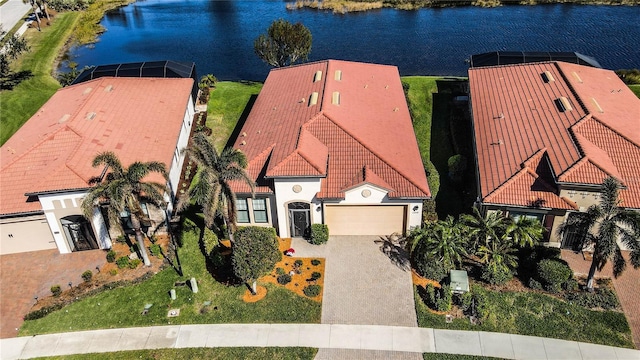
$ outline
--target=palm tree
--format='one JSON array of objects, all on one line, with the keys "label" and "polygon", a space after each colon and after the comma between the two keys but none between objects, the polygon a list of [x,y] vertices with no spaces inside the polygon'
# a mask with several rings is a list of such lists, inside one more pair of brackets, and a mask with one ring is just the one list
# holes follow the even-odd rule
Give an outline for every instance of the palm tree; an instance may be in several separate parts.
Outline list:
[{"label": "palm tree", "polygon": [[508,225],[506,226],[505,235],[515,243],[522,247],[527,246],[531,247],[537,244],[542,239],[544,230],[540,222],[536,219],[523,216],[519,216],[517,219],[507,218]]},{"label": "palm tree", "polygon": [[586,212],[573,213],[558,229],[558,234],[561,236],[570,229],[584,229],[584,235],[580,240],[580,245],[583,249],[593,245],[593,258],[587,279],[587,289],[593,292],[593,281],[596,270],[601,271],[609,259],[613,261],[613,273],[616,278],[626,269],[626,261],[622,255],[619,242],[631,250],[630,262],[636,269],[640,267],[640,213],[620,208],[619,190],[620,184],[616,179],[609,177],[603,181],[600,204],[591,205]]},{"label": "palm tree", "polygon": [[460,215],[460,221],[463,225],[467,236],[472,240],[469,244],[472,250],[482,245],[486,245],[492,241],[498,239],[503,234],[506,229],[507,225],[505,221],[506,218],[501,211],[488,212],[486,216],[482,216],[478,209],[474,208],[474,215],[464,214]]},{"label": "palm tree", "polygon": [[120,214],[127,211],[131,217],[131,221],[140,254],[146,266],[151,266],[144,244],[144,239],[140,221],[146,217],[141,206],[142,201],[161,207],[165,206],[164,195],[168,191],[167,186],[159,183],[142,181],[146,176],[153,172],[161,174],[164,178],[168,179],[165,163],[158,162],[133,162],[127,169],[123,167],[118,157],[112,152],[105,152],[97,155],[92,162],[93,167],[104,165],[109,172],[104,176],[92,179],[90,183],[95,185],[84,198],[81,206],[85,217],[90,220],[93,215],[95,206],[102,201],[108,201],[107,210],[110,223],[115,224],[122,230],[122,226],[120,222]]},{"label": "palm tree", "polygon": [[513,275],[513,271],[517,266],[517,258],[515,254],[517,250],[513,241],[505,236],[481,245],[477,248],[476,255],[481,259],[479,260],[483,265],[483,273],[482,277],[489,282],[499,284],[508,281]]},{"label": "palm tree", "polygon": [[433,223],[425,223],[424,228],[414,230],[410,235],[409,239],[411,252],[419,252],[424,255],[417,258],[426,259],[431,259],[442,263],[446,272],[454,268],[462,263],[462,257],[467,255],[465,248],[465,240],[461,233],[461,229],[452,216],[448,216],[445,220],[440,220]]},{"label": "palm tree", "polygon": [[249,185],[252,193],[254,189],[254,183],[246,172],[247,162],[246,156],[239,150],[232,148],[226,148],[219,154],[210,139],[201,132],[197,132],[194,136],[190,145],[184,150],[190,160],[194,161],[199,168],[193,184],[186,195],[180,198],[177,207],[179,211],[184,210],[192,200],[202,207],[206,226],[212,229],[216,215],[221,214],[229,233],[229,237],[233,242],[233,231],[235,231],[237,218],[236,197],[231,187],[231,182],[236,181],[244,182]]},{"label": "palm tree", "polygon": [[41,22],[40,18],[38,14],[38,8],[35,0],[23,0],[21,1],[25,4],[27,4],[27,3],[31,5],[33,9],[35,19],[36,19],[38,31],[41,31]]}]

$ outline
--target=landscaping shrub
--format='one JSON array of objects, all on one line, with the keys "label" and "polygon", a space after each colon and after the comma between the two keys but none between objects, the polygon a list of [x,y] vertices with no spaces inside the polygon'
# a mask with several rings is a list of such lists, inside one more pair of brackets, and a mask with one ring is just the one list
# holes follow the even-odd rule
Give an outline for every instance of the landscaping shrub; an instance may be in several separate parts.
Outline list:
[{"label": "landscaping shrub", "polygon": [[317,259],[313,259],[312,258],[311,263],[313,266],[317,266],[320,265],[321,261]]},{"label": "landscaping shrub", "polygon": [[543,286],[542,285],[539,281],[534,278],[530,278],[529,281],[528,285],[531,289],[538,290],[542,290]]},{"label": "landscaping shrub", "polygon": [[117,269],[111,269],[109,272],[109,274],[113,276],[117,275],[118,272]]},{"label": "landscaping shrub", "polygon": [[311,274],[311,278],[314,280],[318,280],[317,279],[321,278],[321,276],[322,276],[320,272],[314,272]]},{"label": "landscaping shrub", "polygon": [[135,260],[130,260],[130,261],[127,266],[131,269],[134,269],[138,267],[142,262],[140,259],[133,259]]},{"label": "landscaping shrub", "polygon": [[518,251],[518,272],[521,278],[525,275],[523,279],[526,283],[528,276],[534,277],[537,273],[537,267],[539,262],[545,259],[560,259],[560,249],[538,245],[533,247],[521,247]]},{"label": "landscaping shrub", "polygon": [[587,292],[579,292],[569,293],[565,296],[567,300],[581,306],[592,309],[597,308],[601,308],[607,310],[614,309],[620,306],[615,293],[611,290],[607,288],[596,288],[593,293]]},{"label": "landscaping shrub", "polygon": [[537,274],[539,279],[546,289],[553,292],[559,292],[563,283],[570,279],[573,275],[572,271],[565,261],[558,259],[545,259],[540,261],[537,268]]},{"label": "landscaping shrub", "polygon": [[578,290],[579,290],[579,286],[577,280],[576,280],[572,278],[572,279],[567,280],[563,285],[563,289],[567,291],[574,292]]},{"label": "landscaping shrub", "polygon": [[442,281],[447,275],[447,273],[442,263],[442,262],[436,260],[426,254],[423,255],[419,252],[415,252],[412,257],[413,266],[417,273],[422,276],[428,279],[434,280],[438,282]]},{"label": "landscaping shrub", "polygon": [[116,253],[114,250],[109,250],[107,253],[106,258],[107,262],[112,263],[115,261]]},{"label": "landscaping shrub", "polygon": [[285,285],[289,283],[292,279],[290,275],[285,273],[286,274],[282,274],[277,277],[277,282],[282,285]]},{"label": "landscaping shrub", "polygon": [[311,224],[311,230],[310,243],[317,245],[327,243],[329,235],[329,230],[327,224]]},{"label": "landscaping shrub", "polygon": [[302,266],[303,262],[301,259],[298,259],[294,261],[294,265],[295,267],[299,267]]},{"label": "landscaping shrub", "polygon": [[482,271],[481,278],[487,282],[491,284],[499,285],[503,284],[507,282],[513,278],[513,274],[511,270],[506,266],[502,265],[490,266],[484,265]]},{"label": "landscaping shrub", "polygon": [[125,256],[122,256],[116,260],[116,264],[119,269],[121,269],[125,268],[129,266],[130,261],[129,257]]},{"label": "landscaping shrub", "polygon": [[207,259],[212,260],[213,252],[217,248],[219,244],[219,240],[216,234],[209,228],[205,227],[204,232],[202,238],[202,244],[201,242],[202,249]]},{"label": "landscaping shrub", "polygon": [[458,154],[451,156],[448,160],[448,170],[449,170],[448,174],[450,179],[456,182],[460,182],[462,179],[465,169],[466,171],[467,159],[462,155]]},{"label": "landscaping shrub", "polygon": [[447,311],[451,310],[452,302],[452,293],[449,285],[443,285],[436,294],[437,300],[436,298],[435,306],[438,311]]},{"label": "landscaping shrub", "polygon": [[286,273],[284,269],[280,267],[276,268],[276,274],[278,275],[282,275]]},{"label": "landscaping shrub", "polygon": [[149,248],[152,256],[155,256],[160,258],[162,255],[162,251],[160,246],[161,245],[153,243]]},{"label": "landscaping shrub", "polygon": [[93,274],[91,270],[87,270],[83,272],[81,276],[85,282],[90,282],[92,279]]},{"label": "landscaping shrub", "polygon": [[50,291],[52,292],[53,296],[59,296],[62,292],[61,286],[56,284],[50,287]]},{"label": "landscaping shrub", "polygon": [[318,285],[308,285],[303,289],[303,293],[308,297],[315,297],[319,295],[320,293],[321,287]]},{"label": "landscaping shrub", "polygon": [[116,238],[116,242],[121,243],[126,243],[127,239],[128,238],[124,235],[120,235]]},{"label": "landscaping shrub", "polygon": [[487,299],[486,292],[480,287],[476,285],[472,285],[470,291],[465,293],[461,297],[461,302],[460,306],[465,314],[476,316],[479,320],[486,316],[487,310]]},{"label": "landscaping shrub", "polygon": [[262,227],[250,226],[237,229],[235,236],[235,240],[232,245],[232,261],[233,271],[236,276],[247,283],[255,283],[258,278],[271,272],[277,262],[283,257],[279,250],[274,228],[268,228]]}]

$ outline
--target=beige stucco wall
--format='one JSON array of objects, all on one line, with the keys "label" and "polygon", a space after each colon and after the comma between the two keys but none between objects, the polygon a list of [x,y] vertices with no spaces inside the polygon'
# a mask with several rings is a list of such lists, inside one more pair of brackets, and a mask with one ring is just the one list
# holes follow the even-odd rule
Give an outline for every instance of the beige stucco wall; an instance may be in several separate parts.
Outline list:
[{"label": "beige stucco wall", "polygon": [[581,191],[573,190],[561,189],[559,196],[564,197],[576,203],[581,209],[583,211],[590,206],[596,204],[600,203],[600,192],[590,191],[579,190]]},{"label": "beige stucco wall", "polygon": [[15,217],[0,219],[0,255],[25,252],[51,249],[55,249],[56,245],[44,214],[24,217]]}]

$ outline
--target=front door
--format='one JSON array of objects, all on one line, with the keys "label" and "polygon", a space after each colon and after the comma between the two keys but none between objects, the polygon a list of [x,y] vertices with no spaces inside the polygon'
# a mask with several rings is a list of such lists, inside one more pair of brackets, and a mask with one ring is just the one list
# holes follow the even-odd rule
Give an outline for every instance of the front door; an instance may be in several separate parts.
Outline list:
[{"label": "front door", "polygon": [[[561,248],[568,249],[575,251],[579,251],[582,250],[583,240],[586,235],[586,229],[580,228],[571,228],[566,231]],[[570,217],[575,215],[571,214]]]},{"label": "front door", "polygon": [[303,203],[292,203],[288,205],[289,215],[290,229],[291,237],[308,237],[310,229],[310,208],[309,204]]},{"label": "front door", "polygon": [[61,219],[61,221],[67,241],[72,251],[79,251],[95,249],[99,248],[95,239],[91,225],[84,217],[76,215],[77,216],[68,216]]}]

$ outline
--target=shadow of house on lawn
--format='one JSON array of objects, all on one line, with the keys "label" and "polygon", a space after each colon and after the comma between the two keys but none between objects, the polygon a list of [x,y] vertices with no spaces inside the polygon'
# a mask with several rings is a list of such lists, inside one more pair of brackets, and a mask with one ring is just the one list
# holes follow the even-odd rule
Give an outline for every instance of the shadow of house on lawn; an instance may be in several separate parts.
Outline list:
[{"label": "shadow of house on lawn", "polygon": [[225,147],[233,147],[235,141],[240,134],[240,130],[241,131],[256,100],[258,95],[251,95],[237,123],[233,131],[227,140]]}]

